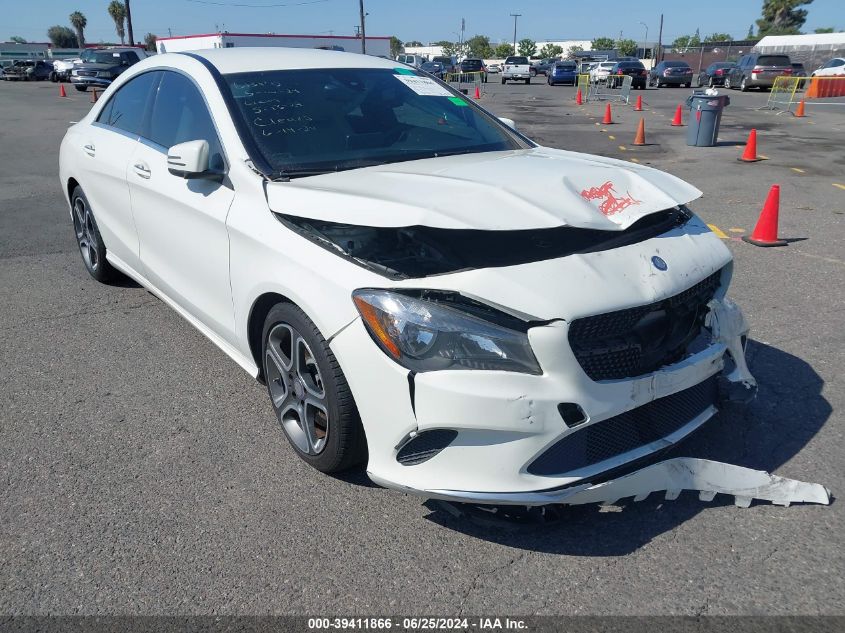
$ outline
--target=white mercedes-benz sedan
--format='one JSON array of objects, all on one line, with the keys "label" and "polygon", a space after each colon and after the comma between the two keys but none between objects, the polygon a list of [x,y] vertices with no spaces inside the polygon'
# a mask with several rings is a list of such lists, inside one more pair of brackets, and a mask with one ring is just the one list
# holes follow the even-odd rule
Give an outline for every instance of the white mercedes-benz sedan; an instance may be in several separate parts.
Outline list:
[{"label": "white mercedes-benz sedan", "polygon": [[704,424],[725,400],[748,400],[757,388],[743,357],[748,325],[726,293],[733,269],[729,250],[685,205],[702,193],[674,176],[627,162],[538,146],[467,96],[417,70],[380,58],[322,50],[247,48],[156,55],[122,73],[81,121],[69,128],[60,150],[60,175],[84,265],[102,283],[125,273],[162,299],[266,387],[281,428],[298,456],[322,472],[333,472],[365,462],[369,476],[379,484],[436,498],[495,504],[543,504],[561,499],[564,490],[638,467]]}]

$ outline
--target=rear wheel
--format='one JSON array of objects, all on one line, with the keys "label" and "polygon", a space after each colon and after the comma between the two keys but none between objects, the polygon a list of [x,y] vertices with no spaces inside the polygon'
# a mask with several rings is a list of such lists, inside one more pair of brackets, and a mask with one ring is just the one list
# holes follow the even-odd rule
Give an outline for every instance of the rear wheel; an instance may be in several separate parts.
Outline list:
[{"label": "rear wheel", "polygon": [[505,85],[506,81],[505,78],[502,78],[501,80],[501,84],[504,85]]},{"label": "rear wheel", "polygon": [[743,76],[742,80],[741,80],[739,88],[741,92],[745,92],[749,89],[746,83],[746,78]]},{"label": "rear wheel", "polygon": [[727,89],[732,89],[732,87],[730,77],[726,77],[724,81],[724,87]]},{"label": "rear wheel", "polygon": [[318,470],[328,473],[342,471],[366,460],[366,440],[352,395],[343,373],[327,342],[316,326],[301,309],[291,303],[280,303],[272,308],[265,321],[263,333],[263,363],[268,390],[273,408],[287,438],[299,457]]},{"label": "rear wheel", "polygon": [[77,186],[72,193],[71,199],[73,223],[77,242],[86,268],[91,276],[99,282],[106,283],[120,277],[120,273],[106,260],[106,248],[99,231],[94,215],[87,198],[81,188]]}]

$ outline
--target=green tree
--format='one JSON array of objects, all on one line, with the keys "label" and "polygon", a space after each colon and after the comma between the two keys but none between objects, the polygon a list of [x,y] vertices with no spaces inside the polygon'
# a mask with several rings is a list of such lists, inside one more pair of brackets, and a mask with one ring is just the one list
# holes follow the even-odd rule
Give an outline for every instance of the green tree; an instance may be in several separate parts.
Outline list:
[{"label": "green tree", "polygon": [[555,58],[562,54],[563,50],[560,46],[549,43],[547,43],[540,49],[539,54],[541,58]]},{"label": "green tree", "polygon": [[578,54],[583,52],[583,47],[579,45],[574,45],[568,48],[567,54],[567,58],[574,59]]},{"label": "green tree", "polygon": [[746,39],[749,40],[755,39],[754,30],[754,26],[753,24],[749,26],[749,29],[746,36]]},{"label": "green tree", "polygon": [[464,42],[468,48],[468,52],[470,56],[478,58],[490,58],[493,53],[493,49],[490,43],[489,37],[482,35],[476,35]]},{"label": "green tree", "polygon": [[413,40],[411,41],[405,42],[405,46],[408,47],[420,47],[424,45],[421,41]]},{"label": "green tree", "polygon": [[636,53],[638,46],[637,42],[633,40],[629,39],[621,39],[616,42],[615,48],[616,48],[622,56],[632,56]]},{"label": "green tree", "polygon": [[390,36],[390,51],[391,57],[395,57],[402,52],[404,47],[403,43],[400,39],[395,36]]},{"label": "green tree", "polygon": [[20,36],[15,35],[10,37],[10,41],[16,43],[23,44],[27,43],[27,40]]},{"label": "green tree", "polygon": [[692,49],[701,45],[701,41],[699,36],[696,34],[694,35],[684,35],[679,37],[674,40],[671,46],[676,49],[684,49],[692,47]]},{"label": "green tree", "polygon": [[107,10],[115,25],[116,32],[122,44],[125,44],[125,31],[126,9],[124,4],[119,0],[112,0],[108,6]]},{"label": "green tree", "polygon": [[819,34],[834,33],[836,28],[832,27],[824,27],[822,28],[816,28],[813,33]]},{"label": "green tree", "polygon": [[70,22],[76,31],[76,38],[79,48],[84,48],[85,44],[84,33],[84,29],[87,25],[87,18],[79,11],[75,11],[69,15]]},{"label": "green tree", "polygon": [[514,54],[514,50],[512,44],[506,43],[501,43],[494,48],[493,53],[495,58],[499,59],[503,59]]},{"label": "green tree", "polygon": [[157,36],[151,33],[147,33],[144,37],[145,47],[147,51],[154,52],[156,51]]},{"label": "green tree", "polygon": [[797,7],[812,3],[813,0],[764,0],[762,10],[762,17],[756,21],[759,36],[786,34],[798,34],[806,19],[808,11]]},{"label": "green tree", "polygon": [[518,46],[517,49],[519,54],[524,56],[531,57],[536,55],[537,51],[537,47],[535,41],[529,38],[524,38],[518,42]]},{"label": "green tree", "polygon": [[732,35],[725,33],[712,33],[704,38],[703,42],[707,43],[711,42],[732,41]]},{"label": "green tree", "polygon": [[614,39],[607,37],[599,37],[592,40],[591,44],[592,50],[610,50],[614,48]]},{"label": "green tree", "polygon": [[71,29],[64,26],[56,25],[51,27],[47,31],[48,37],[55,48],[79,48],[77,37]]}]

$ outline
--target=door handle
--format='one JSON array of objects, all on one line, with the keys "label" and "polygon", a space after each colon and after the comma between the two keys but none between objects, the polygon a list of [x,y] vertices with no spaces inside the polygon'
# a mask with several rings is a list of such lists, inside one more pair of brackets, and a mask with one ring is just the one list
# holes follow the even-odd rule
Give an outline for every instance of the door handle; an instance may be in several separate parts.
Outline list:
[{"label": "door handle", "polygon": [[151,175],[151,171],[147,165],[143,163],[135,163],[133,167],[137,175],[145,179],[149,179]]},{"label": "door handle", "polygon": [[90,156],[94,156],[95,154],[95,147],[94,145],[89,143],[89,144],[84,145],[83,148],[86,154]]}]

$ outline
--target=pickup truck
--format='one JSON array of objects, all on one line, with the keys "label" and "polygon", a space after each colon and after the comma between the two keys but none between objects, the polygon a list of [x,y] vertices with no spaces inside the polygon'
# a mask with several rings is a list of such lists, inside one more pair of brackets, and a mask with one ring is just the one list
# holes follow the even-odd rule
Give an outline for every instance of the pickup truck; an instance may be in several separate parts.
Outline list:
[{"label": "pickup truck", "polygon": [[510,56],[504,62],[501,79],[501,83],[504,84],[509,80],[524,80],[525,84],[530,84],[531,72],[531,68],[528,58],[524,56]]}]

